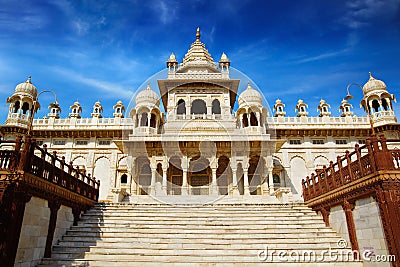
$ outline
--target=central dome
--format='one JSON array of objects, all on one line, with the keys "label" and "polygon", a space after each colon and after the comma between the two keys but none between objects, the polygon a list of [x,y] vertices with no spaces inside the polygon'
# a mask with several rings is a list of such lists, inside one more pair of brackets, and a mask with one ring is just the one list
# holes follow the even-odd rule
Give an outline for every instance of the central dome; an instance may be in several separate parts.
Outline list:
[{"label": "central dome", "polygon": [[26,94],[30,95],[32,98],[36,98],[37,96],[37,89],[31,82],[31,77],[30,75],[26,81],[17,85],[15,89],[15,93],[19,93]]}]

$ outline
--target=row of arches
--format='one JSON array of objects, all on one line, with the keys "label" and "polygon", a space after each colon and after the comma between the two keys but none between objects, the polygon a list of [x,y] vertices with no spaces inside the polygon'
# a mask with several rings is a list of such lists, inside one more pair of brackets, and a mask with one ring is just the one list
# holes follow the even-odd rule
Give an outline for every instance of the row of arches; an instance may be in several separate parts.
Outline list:
[{"label": "row of arches", "polygon": [[[156,188],[156,196],[164,185],[167,195],[179,195],[183,193],[182,188],[188,187],[188,194],[193,195],[207,195],[212,194],[213,186],[219,195],[228,195],[235,179],[237,181],[237,187],[240,195],[244,194],[247,187],[250,194],[254,195],[261,194],[261,185],[265,162],[261,157],[254,157],[250,159],[248,169],[244,170],[242,163],[238,163],[234,172],[231,167],[231,163],[229,158],[225,156],[218,157],[218,163],[215,169],[211,169],[209,160],[203,157],[195,157],[189,160],[188,169],[182,168],[182,163],[180,157],[170,157],[167,168],[163,170],[161,163],[157,164],[156,171],[156,178],[152,186],[152,174],[149,158],[137,158],[137,177],[136,183],[139,185],[138,194],[149,194],[152,187]],[[163,185],[163,175],[166,175],[166,184]],[[215,174],[215,185],[213,180]],[[236,179],[232,176],[236,175]]]},{"label": "row of arches", "polygon": [[[201,99],[196,99],[192,101],[190,108],[190,114],[196,114],[194,115],[201,114],[207,114],[207,106],[205,101]],[[187,110],[185,100],[181,99],[179,99],[177,103],[177,107],[176,112],[179,115],[187,114]],[[211,109],[211,113],[214,114],[221,114],[221,107],[220,102],[217,98],[212,101]]]},{"label": "row of arches", "polygon": [[[16,100],[10,107],[12,113],[26,114],[26,115],[30,114],[31,107],[30,103],[26,102],[22,102],[23,101]],[[21,101],[22,103],[22,105],[21,106]]]}]

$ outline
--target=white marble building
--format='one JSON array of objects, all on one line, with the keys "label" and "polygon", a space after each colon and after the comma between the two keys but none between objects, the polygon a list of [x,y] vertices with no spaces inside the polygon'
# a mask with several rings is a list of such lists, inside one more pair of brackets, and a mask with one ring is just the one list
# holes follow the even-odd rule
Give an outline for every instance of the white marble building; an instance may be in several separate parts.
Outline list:
[{"label": "white marble building", "polygon": [[[94,104],[91,118],[81,118],[82,109],[78,101],[71,105],[68,118],[60,118],[60,106],[52,104],[47,118],[33,120],[32,133],[40,145],[46,144],[47,148],[86,172],[91,174],[101,181],[100,200],[120,201],[126,196],[149,194],[156,196],[181,195],[275,195],[285,192],[298,199],[301,195],[301,180],[318,168],[327,165],[348,150],[352,150],[356,143],[363,144],[371,132],[371,125],[377,133],[399,138],[399,125],[392,108],[393,95],[388,92],[384,82],[371,77],[362,88],[364,96],[361,102],[371,116],[359,117],[353,116],[351,104],[344,99],[340,106],[341,116],[332,118],[329,104],[322,100],[317,108],[319,117],[308,117],[308,106],[301,98],[296,105],[297,117],[286,117],[284,102],[277,99],[271,114],[263,104],[261,93],[249,84],[241,94],[237,95],[240,80],[230,79],[230,61],[224,53],[216,63],[200,39],[200,30],[180,64],[173,53],[167,61],[168,79],[158,81],[158,86],[150,85],[136,96],[136,107],[126,111],[122,102],[118,101],[113,107],[114,113],[112,118],[102,118],[103,107],[99,101]],[[1,129],[2,138],[11,139],[26,131],[31,123],[31,111],[39,107],[37,88],[28,80],[16,86],[15,91],[7,100],[10,106],[7,120]],[[238,110],[233,109],[238,100]]]}]

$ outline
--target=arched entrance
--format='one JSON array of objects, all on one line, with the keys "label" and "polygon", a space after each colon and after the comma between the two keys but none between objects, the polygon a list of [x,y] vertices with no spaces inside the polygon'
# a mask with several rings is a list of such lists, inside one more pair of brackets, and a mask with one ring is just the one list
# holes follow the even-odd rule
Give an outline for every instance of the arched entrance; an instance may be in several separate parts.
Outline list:
[{"label": "arched entrance", "polygon": [[138,172],[138,180],[137,182],[139,186],[138,193],[140,195],[147,195],[149,192],[151,181],[151,172],[150,163],[148,159],[146,158],[140,158],[137,160]]},{"label": "arched entrance", "polygon": [[211,180],[211,170],[209,166],[209,161],[206,159],[201,157],[199,158],[195,158],[191,159],[189,166],[188,182],[190,189],[190,194],[195,195],[209,195],[210,186]]},{"label": "arched entrance", "polygon": [[217,177],[217,182],[219,195],[228,195],[229,190],[229,186],[232,182],[232,173],[229,160],[230,159],[225,156],[221,156],[218,160]]},{"label": "arched entrance", "polygon": [[170,158],[169,162],[169,166],[167,172],[168,181],[167,188],[167,194],[170,195],[179,195],[181,194],[181,190],[183,178],[183,172],[181,166],[181,161],[179,157],[175,156]]}]

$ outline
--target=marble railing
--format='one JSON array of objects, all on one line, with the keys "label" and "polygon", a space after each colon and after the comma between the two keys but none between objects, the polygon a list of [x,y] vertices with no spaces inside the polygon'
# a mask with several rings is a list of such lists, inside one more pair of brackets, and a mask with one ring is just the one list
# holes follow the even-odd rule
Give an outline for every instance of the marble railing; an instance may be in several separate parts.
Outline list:
[{"label": "marble railing", "polygon": [[[354,125],[357,127],[369,128],[370,126],[368,117],[266,117],[266,123],[270,128],[301,127],[320,127],[325,126],[333,128]],[[35,130],[51,128],[60,128],[64,129],[71,128],[115,128],[119,129],[124,128],[134,128],[135,123],[132,118],[72,118],[54,119],[47,118],[43,119],[34,119],[33,124]],[[173,114],[165,123],[176,121],[191,120],[213,120],[232,121],[236,119],[234,114],[221,115],[219,114],[192,114],[188,115],[184,114]],[[24,115],[22,114],[14,114],[17,115]]]}]

